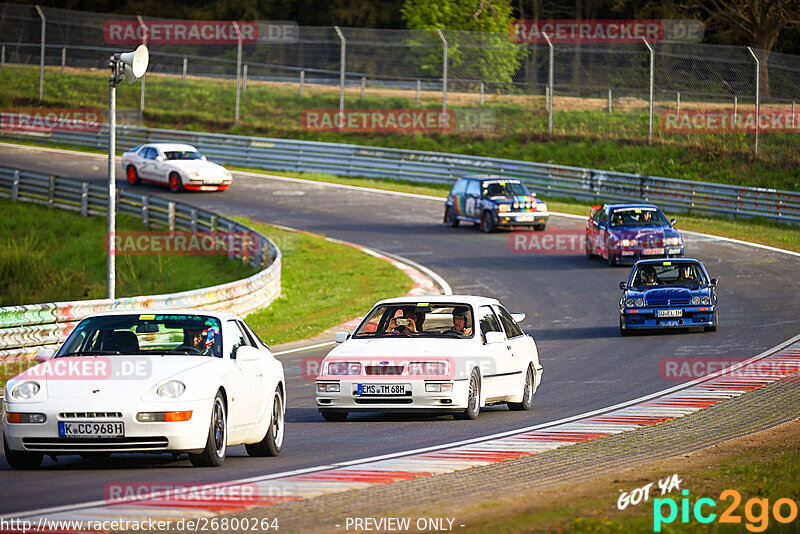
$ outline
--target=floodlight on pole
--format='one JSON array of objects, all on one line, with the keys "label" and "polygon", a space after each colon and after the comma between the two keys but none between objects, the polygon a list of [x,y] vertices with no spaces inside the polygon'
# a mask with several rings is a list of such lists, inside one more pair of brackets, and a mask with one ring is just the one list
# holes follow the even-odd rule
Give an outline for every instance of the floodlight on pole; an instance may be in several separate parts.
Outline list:
[{"label": "floodlight on pole", "polygon": [[109,80],[109,142],[108,175],[108,216],[107,239],[107,298],[115,299],[115,226],[116,196],[115,180],[116,124],[116,88],[124,75],[130,86],[145,74],[149,63],[149,53],[146,45],[140,45],[135,51],[114,54],[109,61],[109,66],[111,73]]}]

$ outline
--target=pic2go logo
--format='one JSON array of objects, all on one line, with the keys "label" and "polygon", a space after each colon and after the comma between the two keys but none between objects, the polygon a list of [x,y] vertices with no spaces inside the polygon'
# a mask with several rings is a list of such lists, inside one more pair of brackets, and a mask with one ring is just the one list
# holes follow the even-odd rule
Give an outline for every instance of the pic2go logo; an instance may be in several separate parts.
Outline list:
[{"label": "pic2go logo", "polygon": [[[746,501],[744,508],[744,514],[747,521],[744,525],[749,532],[763,532],[769,527],[770,513],[778,523],[788,524],[795,520],[798,514],[797,503],[788,498],[780,498],[774,502],[770,510],[770,499],[753,497]],[[690,510],[696,521],[706,524],[714,521],[718,516],[709,509],[716,507],[717,503],[711,498],[700,498],[691,506],[688,499],[689,491],[684,488],[680,506],[681,522],[687,525],[690,521]],[[661,532],[663,524],[670,524],[677,519],[679,507],[675,500],[668,498],[654,498],[653,525],[654,532]],[[722,492],[718,498],[722,501],[731,500],[732,502],[719,517],[718,523],[741,524],[743,519],[736,512],[742,500],[740,493],[732,488]],[[665,506],[669,510],[665,516]]]}]

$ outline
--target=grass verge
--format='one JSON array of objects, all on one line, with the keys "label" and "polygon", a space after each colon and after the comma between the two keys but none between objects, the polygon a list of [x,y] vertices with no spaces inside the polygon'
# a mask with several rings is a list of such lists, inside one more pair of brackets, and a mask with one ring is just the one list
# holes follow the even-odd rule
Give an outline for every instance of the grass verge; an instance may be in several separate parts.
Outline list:
[{"label": "grass verge", "polygon": [[[296,84],[250,81],[241,98],[240,122],[234,125],[235,81],[190,76],[184,87],[180,77],[152,73],[147,76],[147,97],[143,120],[147,127],[278,137],[491,156],[687,179],[794,190],[800,189],[800,163],[796,133],[761,133],[759,158],[753,158],[754,135],[710,133],[681,134],[665,133],[659,126],[661,109],[673,108],[672,103],[661,103],[656,111],[653,144],[647,142],[648,116],[643,107],[619,108],[610,113],[599,109],[585,109],[588,99],[555,98],[554,137],[547,136],[547,115],[542,96],[508,95],[491,97],[480,107],[477,95],[457,92],[449,94],[449,108],[456,114],[489,113],[491,127],[481,132],[467,131],[448,133],[352,133],[313,131],[303,127],[301,119],[304,109],[338,109],[338,92],[332,87],[307,85],[304,97],[299,96]],[[12,65],[0,70],[0,108],[47,107],[90,107],[104,110],[107,106],[107,74],[95,69],[67,69],[63,77],[57,68],[46,68],[44,100],[38,100],[38,67]],[[371,87],[362,99],[356,90],[348,90],[345,103],[348,109],[417,108],[414,92]],[[138,118],[140,85],[118,87],[118,110]],[[434,109],[441,105],[441,93],[425,91],[420,106]]]},{"label": "grass verge", "polygon": [[[657,484],[651,488],[649,501],[618,510],[617,502],[622,492],[630,492],[648,483],[667,479],[677,473],[682,480],[680,488],[689,490],[688,522],[683,523],[680,509],[682,496],[676,492],[663,496],[675,499],[679,513],[671,524],[663,526],[662,532],[799,532],[800,520],[797,516],[789,524],[781,524],[774,518],[773,507],[777,499],[787,498],[797,504],[800,493],[797,483],[800,478],[800,450],[795,446],[800,435],[800,419],[771,429],[737,439],[684,456],[641,466],[581,483],[561,486],[527,495],[518,495],[513,499],[487,502],[450,512],[469,525],[468,531],[476,533],[557,532],[596,533],[654,532],[654,499],[661,496]],[[720,515],[734,503],[731,497],[724,499],[719,496],[726,489],[737,490],[742,500],[731,513],[741,519],[739,524],[720,523]],[[716,507],[703,506],[702,514],[716,513],[716,520],[706,525],[699,523],[693,515],[694,505],[700,498],[709,498],[716,502]],[[765,510],[759,504],[747,505],[752,498],[769,500]],[[790,516],[790,506],[784,502],[781,512],[783,516]],[[662,512],[669,513],[666,504]]]}]

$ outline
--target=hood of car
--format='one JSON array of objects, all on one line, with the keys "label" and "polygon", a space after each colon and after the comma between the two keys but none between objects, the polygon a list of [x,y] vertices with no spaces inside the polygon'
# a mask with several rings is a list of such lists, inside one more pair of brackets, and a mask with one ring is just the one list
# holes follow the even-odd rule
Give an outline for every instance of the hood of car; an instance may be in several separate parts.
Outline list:
[{"label": "hood of car", "polygon": [[643,298],[646,305],[655,305],[678,304],[688,301],[695,296],[711,296],[710,286],[706,285],[701,285],[698,287],[640,287],[625,292],[625,298]]},{"label": "hood of car", "polygon": [[[39,381],[46,392],[48,399],[59,398],[139,398],[148,391],[173,377],[178,378],[189,372],[194,373],[203,368],[218,365],[223,360],[216,358],[193,355],[179,356],[113,356],[101,359],[92,357],[75,357],[57,358],[35,367],[45,366],[39,373],[32,372],[27,379]],[[103,365],[102,362],[109,362],[111,366]],[[93,360],[94,365],[86,365]]]},{"label": "hood of car", "polygon": [[213,162],[200,160],[168,160],[163,163],[169,167],[179,170],[183,170],[189,172],[194,171],[200,173],[209,173],[218,174],[228,171],[223,167]]},{"label": "hood of car", "polygon": [[379,359],[383,357],[402,358],[443,357],[454,357],[463,349],[474,343],[475,339],[462,339],[454,338],[434,339],[429,337],[409,338],[391,337],[393,338],[367,339],[350,339],[330,351],[326,357],[339,359],[350,357],[357,359],[367,358],[372,359]]},{"label": "hood of car", "polygon": [[629,239],[646,240],[649,238],[678,237],[680,234],[670,226],[647,226],[643,227],[639,226],[623,226],[608,229],[611,234],[622,239]]}]

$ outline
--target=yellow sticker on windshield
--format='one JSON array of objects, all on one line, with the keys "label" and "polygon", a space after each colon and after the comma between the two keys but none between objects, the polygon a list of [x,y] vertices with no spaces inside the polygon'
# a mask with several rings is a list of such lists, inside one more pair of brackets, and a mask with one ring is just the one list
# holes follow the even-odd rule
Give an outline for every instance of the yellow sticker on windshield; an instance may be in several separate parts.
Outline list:
[{"label": "yellow sticker on windshield", "polygon": [[426,302],[424,303],[419,303],[418,302],[417,307],[428,307],[430,304]]},{"label": "yellow sticker on windshield", "polygon": [[506,185],[506,183],[504,182],[499,182],[499,184],[500,186],[505,187]]},{"label": "yellow sticker on windshield", "polygon": [[672,265],[671,262],[663,262],[663,266],[670,266]]},{"label": "yellow sticker on windshield", "polygon": [[139,318],[139,320],[153,320],[155,319],[155,315],[140,315]]},{"label": "yellow sticker on windshield", "polygon": [[636,208],[635,213],[639,214],[643,212],[641,211],[643,210],[637,209]]}]

